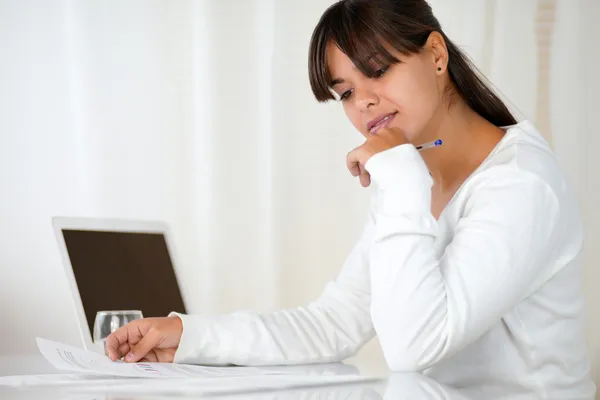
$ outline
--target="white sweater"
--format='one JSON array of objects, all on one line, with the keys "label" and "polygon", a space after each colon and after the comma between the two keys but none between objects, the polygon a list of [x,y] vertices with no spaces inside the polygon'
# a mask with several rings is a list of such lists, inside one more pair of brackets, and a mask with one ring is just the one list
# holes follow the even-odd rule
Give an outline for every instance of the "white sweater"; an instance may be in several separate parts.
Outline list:
[{"label": "white sweater", "polygon": [[547,144],[531,123],[526,121],[506,129],[506,133],[494,150],[460,188],[437,220],[430,213],[432,179],[418,151],[412,145],[402,145],[375,155],[365,165],[377,187],[367,224],[361,238],[349,255],[337,279],[329,284],[319,299],[305,307],[266,314],[243,312],[225,315],[180,315],[185,330],[174,361],[183,363],[257,365],[335,362],[351,356],[376,333],[390,370],[399,372],[423,371],[442,383],[472,387],[476,393],[534,393],[537,398],[592,398],[596,389],[589,376],[582,317],[584,304],[581,292],[582,246],[582,227],[577,201]]}]

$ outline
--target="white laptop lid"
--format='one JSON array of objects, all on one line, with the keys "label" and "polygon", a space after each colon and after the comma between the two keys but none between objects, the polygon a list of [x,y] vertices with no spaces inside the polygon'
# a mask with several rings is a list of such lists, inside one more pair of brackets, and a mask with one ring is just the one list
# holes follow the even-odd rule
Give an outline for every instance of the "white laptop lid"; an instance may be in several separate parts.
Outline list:
[{"label": "white laptop lid", "polygon": [[165,316],[172,311],[186,313],[185,305],[178,281],[170,244],[167,226],[163,223],[153,222],[63,217],[54,217],[53,223],[73,301],[83,343],[86,349],[97,349],[92,340],[93,325],[97,311],[110,310],[141,310],[145,317]]}]

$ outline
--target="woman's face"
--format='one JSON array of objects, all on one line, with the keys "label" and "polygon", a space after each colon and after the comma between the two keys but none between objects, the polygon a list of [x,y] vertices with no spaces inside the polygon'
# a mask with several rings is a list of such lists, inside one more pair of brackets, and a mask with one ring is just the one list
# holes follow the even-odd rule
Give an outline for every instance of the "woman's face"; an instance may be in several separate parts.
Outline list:
[{"label": "woman's face", "polygon": [[431,47],[431,37],[421,53],[406,56],[394,50],[390,51],[400,62],[389,66],[379,65],[374,60],[372,65],[373,71],[377,71],[375,78],[369,78],[362,74],[349,58],[333,42],[328,46],[327,53],[329,69],[333,80],[332,88],[341,100],[346,114],[351,122],[361,134],[367,138],[382,127],[396,127],[403,131],[409,141],[419,140],[420,133],[428,126],[441,104],[443,89],[441,85],[439,66],[445,71],[444,59],[437,50]]}]

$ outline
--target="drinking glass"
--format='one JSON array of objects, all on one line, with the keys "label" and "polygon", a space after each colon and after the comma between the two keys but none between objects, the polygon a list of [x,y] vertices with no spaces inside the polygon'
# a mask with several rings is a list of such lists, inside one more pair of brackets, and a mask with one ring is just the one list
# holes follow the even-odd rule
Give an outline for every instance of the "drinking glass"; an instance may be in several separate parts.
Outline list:
[{"label": "drinking glass", "polygon": [[95,344],[101,343],[105,353],[106,340],[109,335],[121,327],[132,321],[143,318],[142,312],[139,310],[113,310],[111,311],[98,311],[96,315],[93,332],[93,339]]}]

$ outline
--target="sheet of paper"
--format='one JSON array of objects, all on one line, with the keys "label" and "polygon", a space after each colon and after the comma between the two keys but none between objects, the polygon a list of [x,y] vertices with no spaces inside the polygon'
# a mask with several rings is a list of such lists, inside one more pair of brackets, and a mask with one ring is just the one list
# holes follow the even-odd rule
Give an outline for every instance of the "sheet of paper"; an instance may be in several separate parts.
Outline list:
[{"label": "sheet of paper", "polygon": [[204,378],[212,378],[246,376],[275,375],[285,374],[284,370],[273,370],[248,367],[208,367],[191,365],[164,363],[135,363],[113,362],[106,356],[45,339],[37,338],[39,350],[50,363],[59,370],[78,372],[90,374],[95,374],[125,377],[152,378],[181,378],[185,377]]},{"label": "sheet of paper", "polygon": [[379,380],[354,374],[354,368],[341,368],[345,365],[306,366],[299,368],[207,367],[176,364],[154,363],[133,363],[113,362],[105,356],[48,340],[37,338],[40,351],[57,369],[75,372],[70,374],[59,374],[0,377],[0,386],[26,387],[38,387],[45,386],[62,387],[72,393],[108,394],[121,395],[140,394],[154,396],[218,395],[290,389],[330,385],[338,385]]}]

